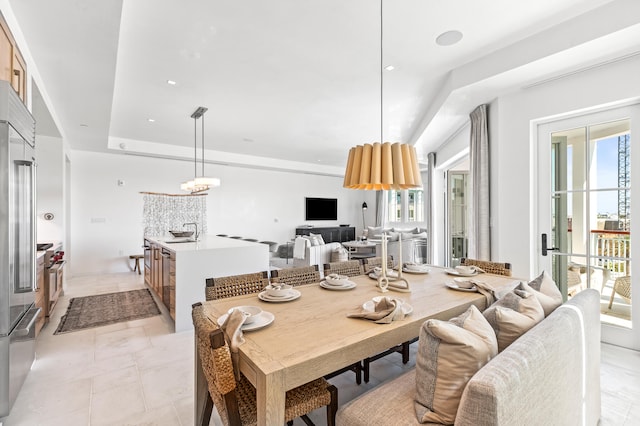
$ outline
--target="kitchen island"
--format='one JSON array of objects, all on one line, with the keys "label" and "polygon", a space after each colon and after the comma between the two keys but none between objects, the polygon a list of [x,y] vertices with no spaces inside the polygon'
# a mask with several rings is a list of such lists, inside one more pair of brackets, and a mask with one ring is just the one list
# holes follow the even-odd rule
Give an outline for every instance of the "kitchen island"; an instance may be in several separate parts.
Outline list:
[{"label": "kitchen island", "polygon": [[144,263],[145,275],[145,282],[158,297],[167,308],[174,321],[176,332],[192,329],[191,304],[205,300],[205,279],[209,278],[265,271],[269,269],[269,245],[209,235],[199,237],[197,242],[177,242],[186,240],[172,237],[156,238],[144,237],[145,255]]}]

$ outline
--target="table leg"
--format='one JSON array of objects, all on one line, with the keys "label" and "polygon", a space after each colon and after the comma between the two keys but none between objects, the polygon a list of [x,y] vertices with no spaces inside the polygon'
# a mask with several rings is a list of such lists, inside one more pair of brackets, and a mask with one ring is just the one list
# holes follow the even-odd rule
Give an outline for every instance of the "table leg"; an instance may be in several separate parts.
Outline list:
[{"label": "table leg", "polygon": [[258,376],[256,389],[257,403],[257,426],[281,425],[285,423],[284,416],[286,391],[284,385],[284,380],[282,374],[275,373],[265,376]]}]

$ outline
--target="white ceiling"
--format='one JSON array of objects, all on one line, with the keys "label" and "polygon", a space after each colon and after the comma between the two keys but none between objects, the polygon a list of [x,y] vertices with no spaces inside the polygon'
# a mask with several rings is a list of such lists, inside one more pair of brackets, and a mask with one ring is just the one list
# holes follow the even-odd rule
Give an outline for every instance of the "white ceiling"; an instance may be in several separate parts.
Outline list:
[{"label": "white ceiling", "polygon": [[[349,147],[380,140],[380,3],[369,0],[325,1],[276,0],[267,2],[256,0],[8,0],[37,67],[39,95],[34,101],[34,115],[41,115],[39,134],[61,133],[73,149],[175,156],[192,155],[194,139],[192,112],[199,106],[205,106],[207,158],[216,161],[259,164],[273,162],[263,157],[309,165],[301,167],[332,170],[344,167]],[[637,0],[453,0],[449,1],[387,0],[384,4],[384,65],[393,65],[396,69],[384,72],[384,140],[417,143],[421,155],[435,149],[465,122],[475,105],[493,100],[498,94],[640,51],[640,11]],[[465,35],[460,43],[447,47],[437,46],[435,38],[447,30],[459,30]],[[167,85],[167,79],[176,80],[177,86]]]}]

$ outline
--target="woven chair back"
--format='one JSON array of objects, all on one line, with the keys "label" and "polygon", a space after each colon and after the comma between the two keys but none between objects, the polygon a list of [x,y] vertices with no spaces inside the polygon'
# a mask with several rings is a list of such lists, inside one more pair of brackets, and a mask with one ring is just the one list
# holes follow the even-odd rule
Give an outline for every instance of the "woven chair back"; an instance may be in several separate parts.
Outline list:
[{"label": "woven chair back", "polygon": [[[214,405],[217,409],[221,419],[225,425],[229,424],[229,413],[226,406],[224,395],[236,390],[236,382],[229,348],[225,341],[223,333],[214,321],[208,318],[201,303],[197,303],[192,306],[192,318],[194,326],[194,331],[200,364],[207,382],[207,386]],[[238,416],[234,412],[231,417]]]},{"label": "woven chair back", "polygon": [[242,295],[257,293],[261,292],[269,283],[267,271],[261,272],[206,279],[205,296],[207,301],[220,299]]},{"label": "woven chair back", "polygon": [[328,274],[335,273],[352,277],[364,274],[364,269],[362,264],[360,260],[349,260],[351,261],[335,262],[331,262],[324,265],[324,275],[327,276]]},{"label": "woven chair back", "polygon": [[511,263],[506,263],[487,261],[483,261],[474,259],[462,258],[460,264],[467,266],[476,266],[482,269],[487,273],[505,276],[512,276]]},{"label": "woven chair back", "polygon": [[[364,273],[367,274],[377,267],[382,267],[382,257],[373,257],[371,258],[364,258],[363,263]],[[389,255],[387,258],[387,266],[392,269],[393,266],[393,256]]]},{"label": "woven chair back", "polygon": [[318,269],[318,265],[309,266],[293,268],[277,270],[272,271],[272,283],[281,283],[296,286],[320,282],[320,273]]},{"label": "woven chair back", "polygon": [[614,283],[614,291],[623,297],[630,300],[631,298],[631,276],[624,276],[616,279]]}]

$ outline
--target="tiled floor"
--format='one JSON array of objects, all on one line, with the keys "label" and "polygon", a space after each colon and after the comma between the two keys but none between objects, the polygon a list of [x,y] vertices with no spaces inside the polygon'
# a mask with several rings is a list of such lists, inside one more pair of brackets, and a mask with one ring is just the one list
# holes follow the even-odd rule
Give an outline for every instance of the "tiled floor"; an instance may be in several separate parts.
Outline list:
[{"label": "tiled floor", "polygon": [[[44,329],[37,342],[37,360],[13,408],[11,415],[3,420],[5,426],[31,425],[193,425],[193,332],[172,334],[165,315],[61,335],[52,335],[71,297],[144,288],[142,277],[132,274],[115,274],[69,279],[63,296],[56,309],[54,318]],[[636,403],[640,398],[640,353],[606,345],[602,345],[602,426],[640,425],[640,406]],[[356,386],[353,373],[348,372],[331,380],[339,389],[340,404],[412,367],[417,347],[416,343],[412,346],[411,363],[403,366],[398,353],[372,363],[371,382]],[[318,410],[311,415],[318,426],[325,423],[324,410]],[[211,425],[220,425],[215,410]],[[303,424],[298,418],[295,424]]]}]

